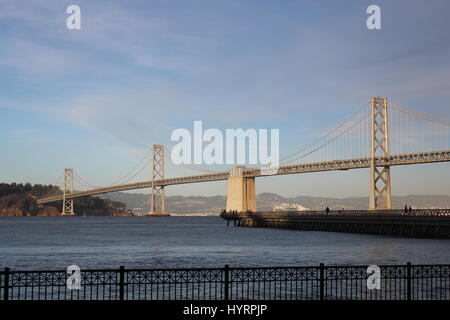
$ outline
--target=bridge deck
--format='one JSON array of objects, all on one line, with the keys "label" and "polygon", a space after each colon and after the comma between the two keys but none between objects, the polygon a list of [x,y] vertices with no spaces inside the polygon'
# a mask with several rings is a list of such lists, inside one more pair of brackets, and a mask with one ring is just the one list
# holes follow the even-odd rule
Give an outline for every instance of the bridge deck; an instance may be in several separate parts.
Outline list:
[{"label": "bridge deck", "polygon": [[[280,166],[274,171],[257,168],[246,168],[243,174],[247,177],[260,177],[278,175],[297,174],[302,173],[328,171],[369,168],[373,158],[368,157],[366,158],[360,158],[311,163]],[[203,182],[227,180],[228,176],[228,171],[214,173],[164,179],[100,188],[79,192],[75,192],[66,196],[66,199],[70,199],[92,195],[137,189],[148,188],[155,186],[163,186]],[[450,150],[441,151],[393,155],[384,157],[375,157],[374,159],[376,166],[390,166],[407,165],[427,163],[446,162],[450,162]],[[49,197],[38,199],[36,203],[41,204],[57,201],[61,201],[63,198],[62,194]]]}]

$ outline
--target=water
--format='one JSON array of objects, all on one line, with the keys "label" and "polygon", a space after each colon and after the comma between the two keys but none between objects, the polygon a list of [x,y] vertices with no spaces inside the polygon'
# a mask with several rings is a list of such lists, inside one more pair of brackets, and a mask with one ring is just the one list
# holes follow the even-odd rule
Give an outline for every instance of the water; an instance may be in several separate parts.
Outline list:
[{"label": "water", "polygon": [[222,267],[226,264],[233,266],[290,266],[317,265],[321,263],[337,265],[403,264],[409,261],[416,264],[450,263],[450,240],[443,240],[403,238],[384,236],[322,232],[291,231],[287,230],[259,228],[227,227],[225,221],[217,217],[17,217],[0,217],[0,268],[9,267],[17,270],[44,269],[62,269],[72,264],[78,264],[82,268],[116,268],[121,265],[130,268]]}]

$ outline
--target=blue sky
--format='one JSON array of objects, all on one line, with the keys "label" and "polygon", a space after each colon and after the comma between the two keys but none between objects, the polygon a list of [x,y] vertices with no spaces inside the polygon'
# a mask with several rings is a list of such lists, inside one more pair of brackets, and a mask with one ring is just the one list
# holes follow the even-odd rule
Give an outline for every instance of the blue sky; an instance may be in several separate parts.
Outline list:
[{"label": "blue sky", "polygon": [[[76,172],[94,185],[107,185],[129,171],[153,143],[169,144],[171,132],[177,128],[192,128],[194,120],[203,120],[204,126],[212,128],[280,128],[281,155],[287,155],[314,140],[367,103],[371,96],[383,96],[411,109],[450,121],[450,4],[446,1],[255,1],[162,1],[0,0],[0,180],[10,182],[54,183],[65,167],[73,167]],[[339,197],[368,195],[369,174],[366,169],[350,172],[326,173],[257,179],[257,192],[275,192],[286,195],[305,195]],[[393,195],[416,194],[449,194],[448,163],[392,169]],[[225,182],[169,187],[167,194],[200,195],[225,194]],[[377,3],[382,9],[382,31],[366,29],[366,7]],[[68,30],[65,25],[67,5],[79,4],[82,14],[82,30]],[[166,176],[176,176],[196,173],[167,163]],[[137,180],[147,180],[150,172],[143,172]]]}]

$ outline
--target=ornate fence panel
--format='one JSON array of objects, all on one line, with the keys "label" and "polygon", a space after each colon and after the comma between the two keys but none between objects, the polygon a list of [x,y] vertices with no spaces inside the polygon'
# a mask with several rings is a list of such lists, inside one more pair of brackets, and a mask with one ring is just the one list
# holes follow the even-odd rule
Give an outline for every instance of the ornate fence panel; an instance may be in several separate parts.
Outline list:
[{"label": "ornate fence panel", "polygon": [[80,289],[69,289],[67,285],[67,280],[70,275],[65,271],[48,270],[50,271],[15,271],[3,272],[3,278],[7,274],[9,281],[2,284],[2,289],[4,293],[4,300],[119,300],[119,270],[87,270],[81,272],[81,282]]},{"label": "ornate fence panel", "polygon": [[450,300],[450,265],[408,265],[379,266],[379,287],[374,289],[372,281],[374,274],[367,266],[323,266],[283,267],[231,268],[227,265],[223,268],[171,269],[129,269],[81,270],[79,289],[70,289],[67,284],[70,275],[64,270],[30,271],[12,271],[7,268],[0,272],[0,300]]},{"label": "ornate fence panel", "polygon": [[156,270],[127,270],[125,276],[125,292],[124,299],[127,300],[218,300],[224,300],[224,286],[225,282],[224,275],[224,269],[178,269]]},{"label": "ornate fence panel", "polygon": [[411,265],[410,291],[411,299],[414,300],[450,300],[450,265]]},{"label": "ornate fence panel", "polygon": [[230,299],[235,300],[320,300],[320,270],[316,267],[277,267],[275,268],[236,268],[230,269]]},{"label": "ornate fence panel", "polygon": [[325,276],[326,282],[325,286],[324,299],[329,300],[407,300],[407,271],[408,265],[405,266],[384,266],[380,267],[380,289],[369,289],[368,284],[369,276],[374,273],[367,273],[368,266],[340,267],[325,267]]}]

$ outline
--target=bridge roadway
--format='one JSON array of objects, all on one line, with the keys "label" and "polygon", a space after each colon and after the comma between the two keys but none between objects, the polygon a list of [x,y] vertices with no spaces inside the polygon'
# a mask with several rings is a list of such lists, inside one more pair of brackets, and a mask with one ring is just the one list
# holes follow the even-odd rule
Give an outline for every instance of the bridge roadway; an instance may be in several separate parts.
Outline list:
[{"label": "bridge roadway", "polygon": [[[342,170],[366,168],[370,168],[372,157],[360,158],[300,164],[280,166],[276,172],[266,172],[260,168],[248,168],[244,169],[243,175],[247,177],[257,177],[277,175],[297,174],[303,173]],[[120,185],[105,187],[78,192],[66,195],[66,199],[70,199],[99,194],[137,189],[149,188],[153,186],[163,186],[226,180],[228,179],[228,171],[190,176],[171,178]],[[425,163],[450,162],[450,150],[444,150],[442,151],[402,154],[378,157],[374,158],[376,166],[389,166],[408,165]],[[37,200],[38,205],[63,200],[63,194],[59,195],[42,198]]]}]

